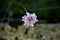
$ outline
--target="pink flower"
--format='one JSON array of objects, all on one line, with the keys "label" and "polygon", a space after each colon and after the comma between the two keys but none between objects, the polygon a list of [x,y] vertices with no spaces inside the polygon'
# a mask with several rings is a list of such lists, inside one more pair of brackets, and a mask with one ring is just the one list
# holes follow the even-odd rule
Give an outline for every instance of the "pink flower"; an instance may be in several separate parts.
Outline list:
[{"label": "pink flower", "polygon": [[31,14],[27,12],[25,13],[27,14],[22,17],[22,21],[24,21],[24,25],[27,25],[34,26],[34,23],[38,21],[36,17],[38,17],[34,14],[36,13]]}]

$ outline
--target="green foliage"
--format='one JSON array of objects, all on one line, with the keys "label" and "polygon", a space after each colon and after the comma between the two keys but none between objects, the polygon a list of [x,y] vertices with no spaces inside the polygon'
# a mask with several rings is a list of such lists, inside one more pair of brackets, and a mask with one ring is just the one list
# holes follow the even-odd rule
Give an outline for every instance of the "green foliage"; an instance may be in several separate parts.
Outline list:
[{"label": "green foliage", "polygon": [[0,0],[0,5],[1,5],[0,7],[0,11],[4,12],[4,14],[8,13],[10,11],[14,11],[14,14],[19,15],[21,16],[25,14],[26,11],[35,12],[37,16],[38,14],[38,17],[45,17],[43,18],[52,17],[50,16],[54,17],[52,16],[60,17],[60,6],[58,6],[57,0]]}]

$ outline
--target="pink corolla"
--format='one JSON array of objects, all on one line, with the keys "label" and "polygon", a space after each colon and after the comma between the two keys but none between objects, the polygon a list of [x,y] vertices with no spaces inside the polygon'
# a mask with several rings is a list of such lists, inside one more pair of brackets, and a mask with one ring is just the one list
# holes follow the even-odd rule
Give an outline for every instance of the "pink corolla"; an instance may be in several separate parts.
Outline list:
[{"label": "pink corolla", "polygon": [[31,14],[28,12],[25,13],[27,14],[22,17],[22,21],[24,21],[24,25],[27,25],[34,26],[34,23],[38,21],[37,19],[37,15],[36,17],[35,13]]}]

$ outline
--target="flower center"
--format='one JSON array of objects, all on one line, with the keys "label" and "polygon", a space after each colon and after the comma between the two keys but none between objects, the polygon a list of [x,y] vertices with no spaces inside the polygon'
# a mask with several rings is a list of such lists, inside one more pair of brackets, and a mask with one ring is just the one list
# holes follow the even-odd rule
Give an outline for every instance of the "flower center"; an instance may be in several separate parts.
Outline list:
[{"label": "flower center", "polygon": [[29,18],[28,16],[28,20],[31,21],[32,19],[31,15]]}]

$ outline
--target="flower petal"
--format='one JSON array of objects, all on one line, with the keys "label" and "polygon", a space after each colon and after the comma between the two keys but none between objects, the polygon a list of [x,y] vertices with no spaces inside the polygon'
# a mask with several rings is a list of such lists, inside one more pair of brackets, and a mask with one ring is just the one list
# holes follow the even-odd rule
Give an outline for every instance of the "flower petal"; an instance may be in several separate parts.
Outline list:
[{"label": "flower petal", "polygon": [[26,12],[27,16],[30,16],[30,13],[28,12]]},{"label": "flower petal", "polygon": [[38,21],[36,17],[38,17],[34,14],[36,13],[31,14],[28,12],[25,13],[27,14],[23,16],[22,19],[24,21],[24,25],[27,25],[34,26],[34,23]]}]

